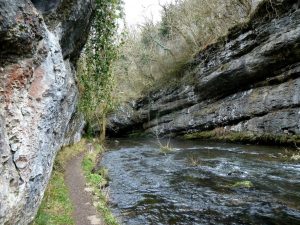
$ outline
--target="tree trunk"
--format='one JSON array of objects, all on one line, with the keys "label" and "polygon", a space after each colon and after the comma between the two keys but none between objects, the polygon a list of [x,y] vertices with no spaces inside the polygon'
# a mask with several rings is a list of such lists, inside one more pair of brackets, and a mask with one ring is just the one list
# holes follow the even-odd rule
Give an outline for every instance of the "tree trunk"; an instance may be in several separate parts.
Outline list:
[{"label": "tree trunk", "polygon": [[99,124],[101,129],[100,130],[100,142],[104,142],[106,137],[106,118],[104,115],[101,119],[101,124]]}]

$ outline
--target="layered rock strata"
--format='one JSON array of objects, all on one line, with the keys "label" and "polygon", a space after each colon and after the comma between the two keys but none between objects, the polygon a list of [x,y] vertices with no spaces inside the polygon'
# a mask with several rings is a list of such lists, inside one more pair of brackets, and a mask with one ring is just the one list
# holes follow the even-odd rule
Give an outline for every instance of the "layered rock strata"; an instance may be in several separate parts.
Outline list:
[{"label": "layered rock strata", "polygon": [[252,16],[249,22],[238,26],[229,31],[229,34],[200,52],[187,66],[180,79],[179,85],[171,85],[156,91],[152,91],[148,96],[123,106],[116,112],[110,116],[108,132],[112,135],[122,135],[136,130],[140,130],[158,135],[180,135],[195,132],[212,130],[217,128],[237,132],[251,132],[255,134],[286,135],[300,135],[300,16],[299,1],[293,0],[283,0],[281,1],[265,1],[260,4]]}]

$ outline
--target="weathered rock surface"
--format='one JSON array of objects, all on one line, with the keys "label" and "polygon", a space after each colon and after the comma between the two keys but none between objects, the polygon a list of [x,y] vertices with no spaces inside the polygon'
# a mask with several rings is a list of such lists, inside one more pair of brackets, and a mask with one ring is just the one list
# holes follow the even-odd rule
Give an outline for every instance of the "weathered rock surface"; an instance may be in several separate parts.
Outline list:
[{"label": "weathered rock surface", "polygon": [[224,128],[232,131],[279,135],[284,134],[300,134],[300,17],[299,0],[283,0],[281,1],[266,1],[260,4],[248,23],[234,28],[230,31],[228,36],[221,39],[216,43],[209,46],[198,54],[183,75],[181,85],[174,86],[151,92],[149,96],[123,107],[109,118],[109,124],[108,132],[112,135],[122,135],[139,129],[158,135],[166,135],[183,134],[191,132],[211,130],[215,128]]},{"label": "weathered rock surface", "polygon": [[[93,0],[45,0],[41,1],[33,0],[0,0],[0,112],[0,224],[28,224],[33,218],[38,208],[51,173],[55,155],[62,145],[71,143],[80,139],[83,122],[82,117],[76,113],[76,105],[78,94],[75,78],[76,73],[75,66],[80,51],[86,40],[93,11]],[[61,16],[52,16],[57,14]]]}]

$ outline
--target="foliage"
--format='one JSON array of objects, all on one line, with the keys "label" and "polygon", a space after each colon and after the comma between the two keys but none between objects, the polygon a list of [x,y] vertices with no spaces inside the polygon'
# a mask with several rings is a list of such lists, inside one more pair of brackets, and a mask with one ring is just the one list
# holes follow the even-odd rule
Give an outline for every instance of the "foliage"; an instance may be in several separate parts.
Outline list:
[{"label": "foliage", "polygon": [[296,161],[300,161],[300,152],[296,153],[295,153],[291,156],[291,160]]},{"label": "foliage", "polygon": [[74,156],[85,150],[85,140],[83,140],[75,145],[67,147],[60,151],[57,156],[54,165],[54,169],[46,191],[41,205],[39,209],[36,217],[32,224],[35,225],[49,225],[47,224],[56,225],[64,225],[66,224],[71,225],[75,223],[72,217],[73,207],[69,196],[69,192],[65,183],[64,178],[64,169],[66,162]]},{"label": "foliage", "polygon": [[161,145],[160,150],[163,154],[166,154],[172,151],[173,149],[173,148],[167,145],[163,146],[162,147]]},{"label": "foliage", "polygon": [[292,149],[284,148],[284,153],[279,155],[281,158],[286,160],[289,161],[300,161],[300,151],[299,147],[295,144],[296,149]]},{"label": "foliage", "polygon": [[112,95],[113,85],[113,79],[111,66],[113,61],[116,59],[118,46],[121,42],[117,39],[118,21],[122,15],[121,0],[108,0],[104,1],[100,0],[96,0],[96,9],[94,22],[92,26],[91,32],[84,52],[79,63],[78,74],[80,97],[79,109],[83,112],[88,123],[91,124],[97,121],[100,126],[105,126],[103,118],[114,106],[114,100]]},{"label": "foliage", "polygon": [[188,165],[190,165],[194,167],[201,165],[201,161],[199,157],[195,154],[190,154],[189,156],[188,154],[187,161]]},{"label": "foliage", "polygon": [[173,152],[173,149],[170,144],[170,139],[168,140],[166,144],[163,144],[160,140],[158,136],[157,135],[157,140],[159,147],[160,151],[164,154],[166,155],[166,154],[171,152],[172,150]]},{"label": "foliage", "polygon": [[230,187],[234,188],[253,188],[254,186],[252,182],[250,181],[239,181],[237,182]]},{"label": "foliage", "polygon": [[105,194],[105,187],[107,184],[107,169],[101,168],[97,171],[94,170],[97,161],[97,157],[103,153],[104,152],[104,148],[100,145],[96,143],[93,143],[94,148],[94,151],[89,152],[84,158],[82,163],[82,167],[89,186],[92,187],[93,193],[97,198],[98,202],[97,203],[97,209],[101,212],[106,224],[109,225],[118,225],[118,223],[116,219],[111,212],[108,206],[108,198],[107,191]]},{"label": "foliage", "polygon": [[[73,209],[74,209],[69,196],[69,192],[64,180],[64,171],[67,161],[73,157],[86,150],[86,140],[84,139],[77,144],[62,149],[58,154],[55,161],[54,169],[42,202],[37,215],[32,225],[64,225],[66,224],[71,225],[75,223],[72,217]],[[97,207],[102,214],[107,225],[117,225],[118,223],[110,211],[107,202],[108,198],[103,189],[107,185],[108,173],[107,169],[101,168],[97,171],[93,171],[97,161],[97,157],[104,152],[104,148],[100,144],[93,142],[93,146],[86,155],[83,160],[82,165],[83,170],[88,183],[93,189],[94,195],[98,197]]]},{"label": "foliage", "polygon": [[125,43],[121,48],[120,53],[120,57],[114,64],[114,73],[118,81],[115,91],[121,102],[129,99],[138,97],[143,94],[147,93],[149,89],[156,88],[174,81],[182,76],[186,68],[187,62],[191,60],[195,54],[227,33],[228,29],[235,25],[248,19],[251,11],[251,0],[178,0],[173,3],[162,6],[162,21],[156,24],[150,20],[136,28],[127,29],[127,35],[125,39]]}]

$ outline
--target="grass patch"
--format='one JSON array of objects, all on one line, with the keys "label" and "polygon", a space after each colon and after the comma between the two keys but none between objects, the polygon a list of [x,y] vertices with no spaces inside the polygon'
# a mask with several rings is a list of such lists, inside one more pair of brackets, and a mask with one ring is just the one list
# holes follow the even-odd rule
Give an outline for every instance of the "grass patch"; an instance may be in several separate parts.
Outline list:
[{"label": "grass patch", "polygon": [[300,152],[298,152],[296,153],[291,156],[291,160],[296,161],[300,161]]},{"label": "grass patch", "polygon": [[167,145],[163,146],[160,146],[160,151],[164,154],[170,153],[173,149],[173,148]]},{"label": "grass patch", "polygon": [[158,137],[157,136],[157,141],[159,146],[160,152],[166,155],[167,154],[173,151],[173,149],[170,144],[170,138],[166,144],[162,144]]},{"label": "grass patch", "polygon": [[201,165],[201,161],[199,157],[198,156],[194,154],[190,154],[187,158],[187,164],[191,166],[196,167]]},{"label": "grass patch", "polygon": [[293,162],[298,161],[300,161],[300,151],[299,147],[295,146],[296,148],[296,152],[293,148],[293,150],[291,150],[287,148],[285,148],[283,153],[280,153],[280,157],[285,160],[288,161],[293,161],[291,162],[295,161]]},{"label": "grass patch", "polygon": [[32,225],[71,225],[75,224],[75,223],[72,217],[73,207],[71,200],[69,196],[69,192],[64,180],[64,172],[65,166],[68,160],[85,150],[85,140],[83,140],[75,145],[63,148],[58,154],[55,160],[52,175],[45,193],[42,202],[35,219],[32,223]]},{"label": "grass patch", "polygon": [[269,144],[284,145],[294,147],[299,144],[300,144],[300,136],[298,135],[286,135],[288,134],[281,135],[267,134],[269,133],[261,134],[257,134],[250,132],[239,132],[227,131],[223,128],[216,128],[216,129],[208,131],[195,132],[193,133],[183,135],[184,139],[196,139],[213,140],[229,142],[237,142],[257,144],[266,144],[271,145]]},{"label": "grass patch", "polygon": [[103,168],[96,170],[95,169],[96,162],[98,161],[97,158],[100,155],[104,152],[104,148],[99,144],[97,143],[93,143],[93,150],[88,153],[87,153],[82,162],[82,166],[88,185],[92,188],[93,192],[93,193],[96,197],[97,201],[97,209],[101,212],[105,222],[108,225],[117,225],[119,224],[117,220],[113,215],[110,210],[108,206],[108,195],[104,190],[107,185],[108,181],[108,173],[107,169]]},{"label": "grass patch", "polygon": [[246,188],[250,189],[248,188],[253,188],[254,186],[252,182],[250,181],[240,181],[238,182],[237,182],[230,187],[235,188]]},{"label": "grass patch", "polygon": [[[75,221],[73,220],[72,215],[74,209],[69,195],[69,191],[65,183],[64,178],[65,166],[68,160],[82,152],[86,151],[87,141],[84,139],[77,144],[63,148],[58,154],[55,161],[51,178],[46,191],[42,202],[35,219],[32,223],[32,225],[75,225]],[[93,193],[96,197],[98,201],[97,209],[101,212],[106,224],[109,225],[117,225],[119,224],[111,212],[108,206],[108,197],[103,190],[108,181],[108,171],[104,167],[96,171],[94,170],[97,158],[100,154],[104,152],[104,148],[95,142],[92,146],[88,143],[89,151],[83,159],[82,166],[88,185],[93,188]]]}]

